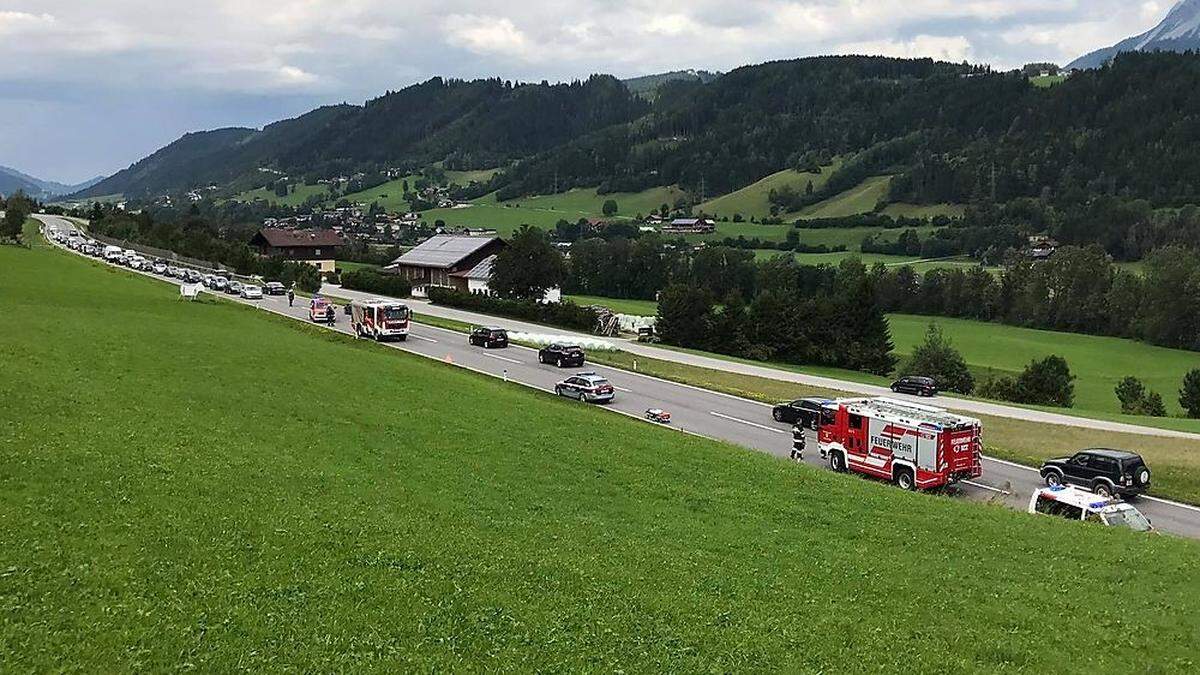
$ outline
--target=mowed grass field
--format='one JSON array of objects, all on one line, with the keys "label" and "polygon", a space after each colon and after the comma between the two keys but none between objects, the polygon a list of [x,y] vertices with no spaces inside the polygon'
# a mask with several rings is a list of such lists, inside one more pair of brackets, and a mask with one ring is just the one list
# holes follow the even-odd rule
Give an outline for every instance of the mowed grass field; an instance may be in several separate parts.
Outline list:
[{"label": "mowed grass field", "polygon": [[309,197],[314,195],[325,197],[329,196],[329,186],[324,184],[310,185],[301,183],[289,185],[289,191],[287,197],[281,197],[275,194],[274,190],[269,188],[260,188],[240,193],[232,199],[243,202],[250,202],[261,200],[286,206],[295,207],[303,205]]},{"label": "mowed grass field", "polygon": [[387,213],[404,213],[410,211],[410,203],[404,199],[404,182],[407,181],[411,189],[421,176],[417,175],[410,175],[404,177],[391,180],[369,189],[347,194],[344,198],[352,204],[361,204],[367,206],[373,203],[378,203]]},{"label": "mowed grass field", "polygon": [[[801,466],[660,428],[220,301],[178,302],[174,288],[52,251],[0,248],[0,307],[10,322],[0,336],[5,377],[0,382],[0,658],[9,671],[252,670],[876,670],[1052,670],[1066,663],[1080,670],[1181,672],[1194,666],[1200,604],[1196,542],[1121,532],[917,494]],[[1047,616],[1071,616],[1070,630],[1052,630]]]},{"label": "mowed grass field", "polygon": [[493,193],[475,200],[467,207],[431,209],[421,213],[422,219],[430,223],[441,220],[450,226],[497,229],[502,236],[510,234],[525,224],[552,231],[560,219],[574,222],[582,218],[608,218],[603,215],[603,203],[610,199],[617,201],[618,211],[612,218],[633,218],[638,214],[646,215],[659,209],[663,202],[672,205],[684,193],[676,187],[662,187],[635,193],[615,193],[604,195],[597,194],[595,188],[576,188],[560,194],[523,197],[499,203]]},{"label": "mowed grass field", "polygon": [[707,201],[699,205],[695,210],[717,218],[726,217],[731,218],[736,214],[741,214],[747,220],[752,216],[762,219],[771,215],[771,205],[769,197],[771,191],[789,187],[802,194],[811,181],[814,190],[819,190],[842,163],[839,159],[819,172],[801,172],[791,169],[772,174],[750,185],[735,191]]},{"label": "mowed grass field", "polygon": [[799,217],[803,219],[836,218],[872,212],[879,202],[886,199],[892,176],[876,176],[867,179],[857,186],[828,199],[808,207],[799,212]]},{"label": "mowed grass field", "polygon": [[1033,359],[1055,354],[1065,357],[1075,375],[1076,408],[1111,413],[1121,412],[1113,389],[1122,378],[1132,375],[1144,381],[1149,388],[1161,394],[1171,415],[1183,414],[1178,402],[1178,392],[1186,372],[1200,367],[1200,353],[1158,347],[1131,340],[1029,329],[984,322],[908,315],[888,315],[898,355],[907,355],[922,342],[929,323],[935,320],[971,366],[981,371],[1019,372]]}]

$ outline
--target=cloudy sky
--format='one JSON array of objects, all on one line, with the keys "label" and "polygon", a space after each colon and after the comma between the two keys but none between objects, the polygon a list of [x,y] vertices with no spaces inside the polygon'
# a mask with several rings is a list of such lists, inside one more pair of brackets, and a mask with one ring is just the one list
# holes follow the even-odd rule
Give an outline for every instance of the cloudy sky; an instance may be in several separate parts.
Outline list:
[{"label": "cloudy sky", "polygon": [[931,57],[1012,67],[1040,59],[1064,63],[1081,54],[1154,26],[1167,12],[1174,0],[690,0],[524,0],[518,3],[469,0],[105,0],[0,0],[0,163],[49,179],[72,182],[119,170],[187,131],[233,125],[256,126],[327,103],[356,102],[437,75],[464,77],[497,76],[517,80],[564,80],[604,71],[623,77],[687,68],[723,70],[768,60],[831,53],[860,53]]}]

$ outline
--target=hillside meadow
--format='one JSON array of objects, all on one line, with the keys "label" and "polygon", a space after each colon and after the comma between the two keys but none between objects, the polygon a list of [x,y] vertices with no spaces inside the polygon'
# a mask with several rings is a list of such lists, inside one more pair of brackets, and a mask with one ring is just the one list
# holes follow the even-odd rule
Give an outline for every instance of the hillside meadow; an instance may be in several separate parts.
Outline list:
[{"label": "hillside meadow", "polygon": [[[0,397],[0,662],[11,671],[656,670],[1022,670],[1183,671],[1194,667],[1200,604],[1197,543],[1038,518],[997,507],[908,493],[681,434],[213,299],[181,303],[172,287],[46,249],[0,248],[0,307],[9,321],[0,335]],[[1071,620],[1072,630],[1048,629],[1046,603]]]}]

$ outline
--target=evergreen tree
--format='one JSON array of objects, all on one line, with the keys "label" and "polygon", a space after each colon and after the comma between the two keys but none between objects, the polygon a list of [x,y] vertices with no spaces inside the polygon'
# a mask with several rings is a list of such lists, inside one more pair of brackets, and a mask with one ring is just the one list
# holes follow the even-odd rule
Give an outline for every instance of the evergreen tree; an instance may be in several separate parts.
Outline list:
[{"label": "evergreen tree", "polygon": [[680,346],[694,348],[706,348],[710,343],[710,324],[712,317],[713,303],[709,294],[704,290],[685,284],[673,284],[660,293],[656,331],[664,342]]},{"label": "evergreen tree", "polygon": [[1184,378],[1179,399],[1180,404],[1190,418],[1200,418],[1200,369],[1195,369],[1187,373]]}]

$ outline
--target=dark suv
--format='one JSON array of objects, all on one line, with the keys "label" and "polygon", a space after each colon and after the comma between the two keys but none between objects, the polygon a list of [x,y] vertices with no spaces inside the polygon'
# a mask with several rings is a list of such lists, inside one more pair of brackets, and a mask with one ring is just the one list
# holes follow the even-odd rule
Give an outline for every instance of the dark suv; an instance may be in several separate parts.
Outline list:
[{"label": "dark suv", "polygon": [[508,346],[508,337],[507,333],[504,329],[493,327],[479,327],[472,330],[469,336],[469,344],[473,346],[477,345],[486,348],[492,348],[494,347],[503,348]]},{"label": "dark suv", "polygon": [[829,399],[806,398],[775,406],[773,410],[773,417],[776,421],[791,424],[799,423],[808,428],[816,430],[824,406],[831,402]]},{"label": "dark suv", "polygon": [[578,367],[583,365],[585,361],[585,352],[580,346],[567,344],[554,343],[541,348],[538,353],[538,359],[540,363],[553,364],[560,368],[567,367]]},{"label": "dark suv", "polygon": [[895,381],[891,386],[892,391],[898,393],[905,393],[930,397],[934,396],[939,392],[936,383],[933,379],[928,377],[908,376],[904,376]]},{"label": "dark suv", "polygon": [[1078,452],[1072,456],[1047,460],[1039,470],[1048,487],[1069,483],[1089,489],[1101,496],[1125,496],[1145,493],[1151,485],[1151,474],[1141,456],[1131,452],[1107,449],[1089,449]]}]

